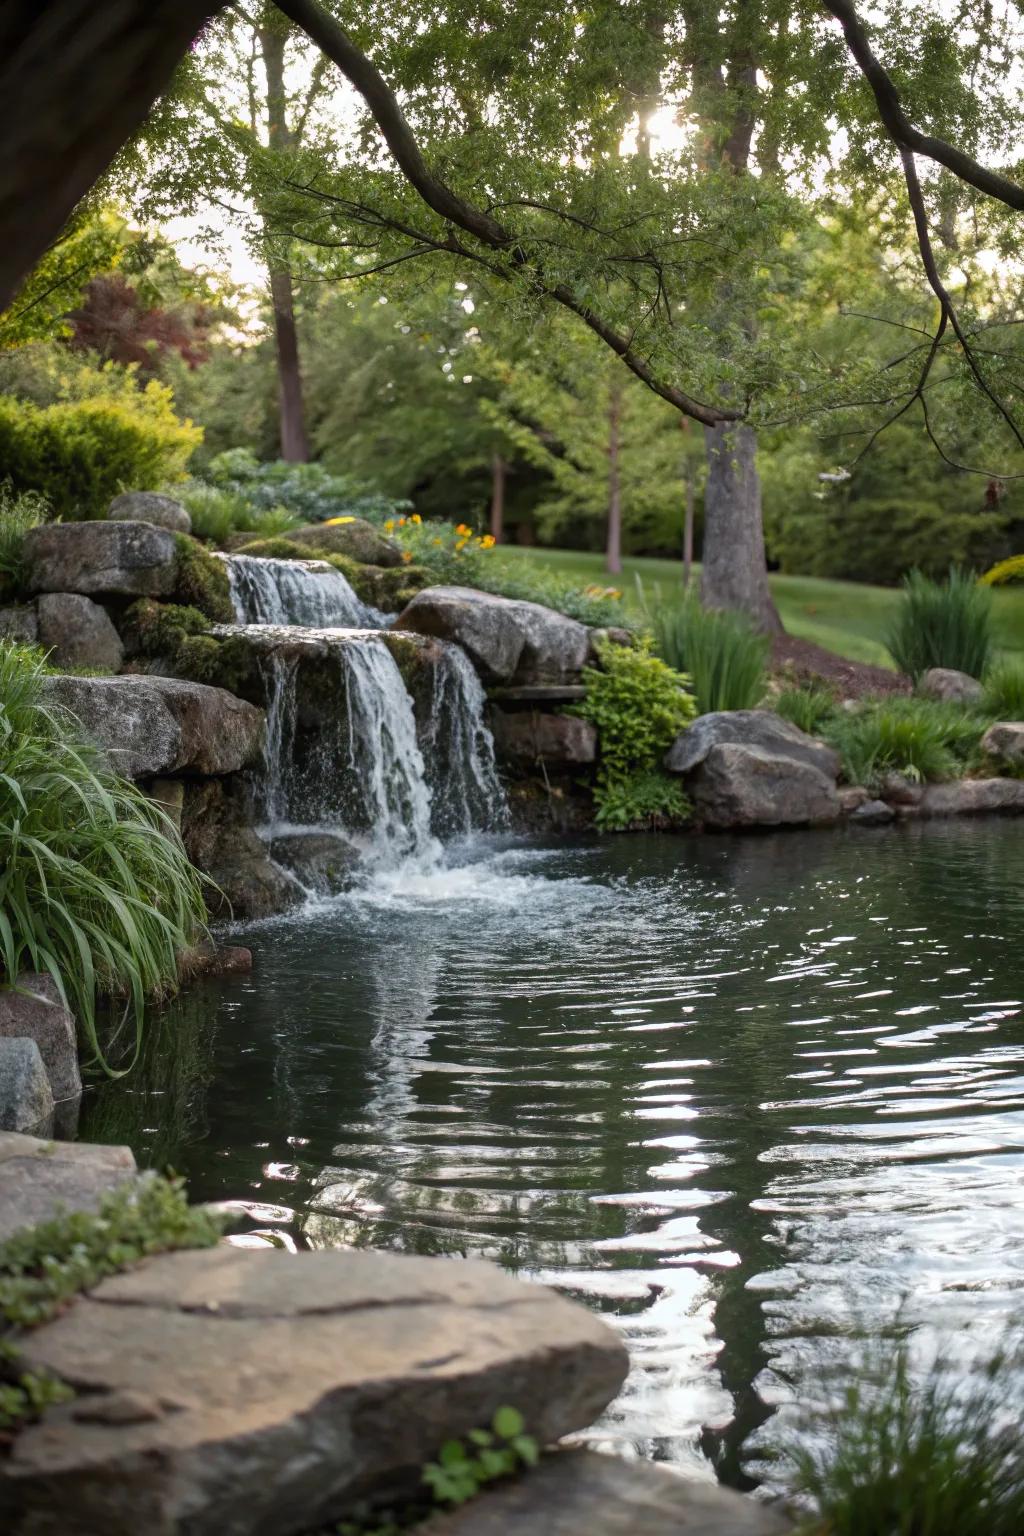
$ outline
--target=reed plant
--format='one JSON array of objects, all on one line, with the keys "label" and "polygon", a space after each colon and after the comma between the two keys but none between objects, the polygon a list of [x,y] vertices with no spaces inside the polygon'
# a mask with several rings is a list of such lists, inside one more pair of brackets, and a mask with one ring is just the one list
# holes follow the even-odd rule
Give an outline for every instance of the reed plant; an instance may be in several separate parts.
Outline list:
[{"label": "reed plant", "polygon": [[885,643],[898,668],[916,681],[930,668],[954,669],[981,680],[992,658],[992,590],[978,583],[972,575],[954,567],[943,581],[935,581],[915,569],[904,578],[902,596]]},{"label": "reed plant", "polygon": [[704,608],[695,596],[665,598],[657,588],[649,599],[641,586],[640,595],[645,618],[652,635],[655,651],[669,666],[689,677],[699,713],[754,708],[764,697],[768,643],[741,614]]},{"label": "reed plant", "polygon": [[24,492],[16,495],[9,480],[0,484],[0,590],[6,587],[16,591],[24,584],[23,544],[27,533],[47,520],[49,516],[49,506],[45,498],[36,492]]},{"label": "reed plant", "polygon": [[985,676],[982,708],[986,714],[1005,721],[1024,721],[1024,664],[1014,658],[1004,657],[992,664]]},{"label": "reed plant", "polygon": [[822,734],[841,753],[846,781],[871,787],[887,772],[894,771],[922,782],[940,781],[960,777],[977,754],[987,719],[956,704],[911,698],[892,698],[867,701],[852,713],[837,711],[822,727]]}]

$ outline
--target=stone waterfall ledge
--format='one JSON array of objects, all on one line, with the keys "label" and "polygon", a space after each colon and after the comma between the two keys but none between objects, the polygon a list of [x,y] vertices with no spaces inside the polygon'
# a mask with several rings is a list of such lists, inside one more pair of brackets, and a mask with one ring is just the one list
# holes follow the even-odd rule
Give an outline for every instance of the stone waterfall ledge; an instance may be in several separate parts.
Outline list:
[{"label": "stone waterfall ledge", "polygon": [[469,588],[440,586],[425,589],[408,604],[393,627],[460,644],[486,682],[495,684],[556,682],[577,677],[593,655],[593,635],[585,625],[533,602],[509,599]]},{"label": "stone waterfall ledge", "polygon": [[159,1256],[101,1284],[21,1342],[25,1368],[52,1372],[76,1386],[77,1399],[50,1409],[17,1436],[0,1468],[0,1525],[9,1536],[97,1536],[172,1536],[287,1536],[337,1520],[360,1499],[380,1493],[392,1500],[417,1489],[422,1467],[447,1439],[486,1424],[504,1403],[518,1407],[534,1437],[545,1443],[590,1424],[619,1390],[627,1370],[627,1354],[617,1335],[594,1315],[544,1287],[521,1283],[488,1263],[357,1251],[255,1252],[226,1247]]},{"label": "stone waterfall ledge", "polygon": [[0,1132],[0,1243],[21,1228],[47,1222],[60,1212],[95,1211],[106,1194],[136,1176],[136,1162],[129,1148],[43,1140],[28,1135]]}]

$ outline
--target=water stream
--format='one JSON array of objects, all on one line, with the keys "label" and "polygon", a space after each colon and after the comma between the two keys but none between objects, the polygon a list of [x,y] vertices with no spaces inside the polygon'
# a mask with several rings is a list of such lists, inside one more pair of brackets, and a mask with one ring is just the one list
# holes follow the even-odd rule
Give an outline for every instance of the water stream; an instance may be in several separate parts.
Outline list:
[{"label": "water stream", "polygon": [[232,599],[238,621],[243,624],[307,626],[317,628],[380,628],[385,618],[376,610],[361,602],[346,577],[328,563],[314,560],[300,561],[232,555],[224,557],[227,565]]}]

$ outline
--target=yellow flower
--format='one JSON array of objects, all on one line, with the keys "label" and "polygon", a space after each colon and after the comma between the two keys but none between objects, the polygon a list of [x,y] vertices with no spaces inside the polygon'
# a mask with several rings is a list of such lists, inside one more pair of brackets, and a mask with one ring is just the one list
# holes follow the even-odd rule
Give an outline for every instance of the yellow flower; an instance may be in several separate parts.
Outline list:
[{"label": "yellow flower", "polygon": [[411,551],[406,550],[402,552],[402,559],[404,563],[408,564],[412,562],[413,556]]},{"label": "yellow flower", "polygon": [[393,518],[385,521],[383,526],[385,531],[390,534],[395,529],[395,522]]},{"label": "yellow flower", "polygon": [[353,523],[356,521],[354,516],[349,515],[347,516],[340,516],[326,520],[324,526],[330,527]]},{"label": "yellow flower", "polygon": [[437,547],[442,547],[444,541],[440,538],[435,538],[432,540],[432,544]]},{"label": "yellow flower", "polygon": [[468,541],[467,537],[464,537],[457,540],[454,547],[456,552],[461,552],[465,547]]},{"label": "yellow flower", "polygon": [[488,534],[481,537],[479,541],[480,547],[483,549],[490,549],[495,545],[496,541],[493,535]]},{"label": "yellow flower", "polygon": [[419,525],[421,524],[422,520],[420,515],[416,513],[413,513],[410,518],[409,521],[414,524]]}]

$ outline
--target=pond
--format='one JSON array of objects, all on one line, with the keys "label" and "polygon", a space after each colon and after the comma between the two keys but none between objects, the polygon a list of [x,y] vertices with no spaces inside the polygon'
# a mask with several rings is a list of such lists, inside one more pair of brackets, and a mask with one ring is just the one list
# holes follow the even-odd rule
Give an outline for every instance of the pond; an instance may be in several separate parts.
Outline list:
[{"label": "pond", "polygon": [[433,876],[380,879],[370,889],[237,934],[255,953],[252,977],[201,984],[165,1014],[138,1075],[89,1096],[81,1135],[130,1139],[139,1157],[186,1174],[193,1198],[235,1201],[250,1229],[308,1247],[362,1244],[428,1254],[481,1255],[567,1290],[615,1321],[632,1350],[632,1375],[593,1438],[744,1487],[765,1476],[780,1404],[805,1401],[841,1375],[855,1335],[920,1325],[946,1353],[995,1338],[1016,1312],[1024,1247],[1024,825],[996,822],[717,838],[631,837],[569,846],[479,845]]}]

